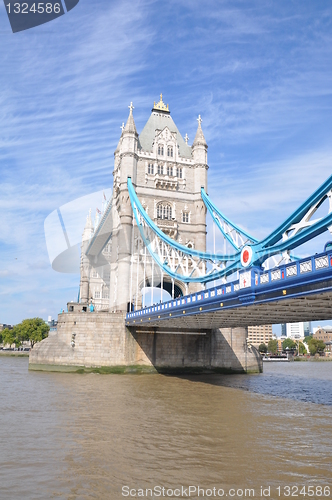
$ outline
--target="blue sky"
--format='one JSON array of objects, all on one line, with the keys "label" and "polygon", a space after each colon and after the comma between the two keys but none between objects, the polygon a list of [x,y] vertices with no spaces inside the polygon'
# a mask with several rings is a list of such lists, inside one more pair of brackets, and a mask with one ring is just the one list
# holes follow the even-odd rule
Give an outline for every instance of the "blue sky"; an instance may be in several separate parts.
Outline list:
[{"label": "blue sky", "polygon": [[[55,273],[50,266],[44,236],[44,219],[56,208],[77,198],[112,186],[113,153],[119,139],[121,123],[127,119],[129,102],[133,101],[136,126],[140,133],[149,116],[152,105],[162,92],[181,134],[188,133],[190,144],[195,136],[198,113],[203,117],[202,127],[209,146],[209,194],[227,216],[259,238],[269,233],[332,173],[332,6],[326,1],[198,1],[137,1],[82,0],[70,13],[48,24],[20,33],[12,34],[4,6],[0,4],[0,200],[1,213],[0,250],[0,322],[16,323],[26,317],[56,315],[68,300],[76,300],[79,276]],[[316,251],[321,250],[325,237],[311,248]]]}]

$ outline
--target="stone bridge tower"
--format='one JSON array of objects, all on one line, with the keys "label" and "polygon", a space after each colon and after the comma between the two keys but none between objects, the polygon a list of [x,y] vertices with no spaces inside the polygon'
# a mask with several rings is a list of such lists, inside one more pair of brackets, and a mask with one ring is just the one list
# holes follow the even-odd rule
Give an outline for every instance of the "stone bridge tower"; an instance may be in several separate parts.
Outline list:
[{"label": "stone bridge tower", "polygon": [[[141,133],[137,133],[131,103],[127,123],[122,128],[122,133],[114,155],[114,172],[112,213],[113,221],[113,233],[104,255],[108,263],[103,269],[90,268],[89,295],[97,309],[109,309],[115,311],[126,311],[133,307],[145,305],[144,293],[148,287],[155,287],[150,298],[154,302],[159,302],[162,296],[161,288],[165,290],[173,297],[196,290],[202,285],[191,284],[188,288],[182,282],[174,282],[155,265],[144,246],[135,223],[127,187],[127,177],[131,178],[137,194],[148,215],[162,231],[183,245],[187,245],[202,251],[206,251],[206,210],[201,198],[201,186],[207,191],[207,146],[201,126],[201,119],[199,115],[197,132],[191,147],[188,143],[188,136],[182,137],[171,116],[168,105],[164,104],[161,94],[159,103],[154,103],[150,116]],[[86,266],[81,266],[81,289],[86,290]],[[88,221],[84,234],[89,234],[91,222]],[[155,290],[160,288],[160,294]],[[81,299],[86,300],[86,294]]]},{"label": "stone bridge tower", "polygon": [[[162,290],[166,290],[173,296],[194,292],[203,285],[193,283],[187,288],[183,282],[175,282],[161,273],[158,265],[154,263],[143,244],[130,203],[127,180],[130,176],[140,201],[149,216],[163,232],[183,245],[189,245],[200,251],[206,251],[206,213],[201,196],[201,186],[207,191],[207,147],[199,116],[197,133],[190,147],[187,135],[183,138],[171,117],[169,109],[160,96],[160,101],[154,104],[150,117],[139,136],[134,121],[132,104],[115,153],[113,194],[100,221],[97,216],[94,224],[89,212],[82,238],[80,298],[78,303],[68,302],[67,312],[61,312],[58,317],[57,333],[34,346],[29,358],[29,369],[70,371],[90,369],[119,373],[152,372],[173,373],[205,371],[261,371],[260,355],[255,351],[247,351],[247,328],[230,328],[200,331],[166,331],[161,327],[147,331],[125,327],[126,312],[130,306],[139,307],[146,305],[146,291],[150,292],[149,302],[156,303],[167,298],[162,296]],[[159,254],[164,250],[159,247]],[[94,308],[89,307],[92,301]]]}]

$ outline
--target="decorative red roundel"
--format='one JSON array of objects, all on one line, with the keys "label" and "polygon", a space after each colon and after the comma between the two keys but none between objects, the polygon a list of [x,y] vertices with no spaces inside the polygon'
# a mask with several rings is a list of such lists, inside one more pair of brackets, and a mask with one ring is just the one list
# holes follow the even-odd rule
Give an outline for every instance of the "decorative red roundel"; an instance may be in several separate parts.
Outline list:
[{"label": "decorative red roundel", "polygon": [[252,260],[253,252],[251,247],[250,246],[246,246],[242,249],[241,254],[241,263],[243,267],[248,267],[250,264]]},{"label": "decorative red roundel", "polygon": [[245,249],[242,256],[242,261],[243,259],[244,264],[247,264],[249,260],[250,257],[249,252],[247,249]]}]

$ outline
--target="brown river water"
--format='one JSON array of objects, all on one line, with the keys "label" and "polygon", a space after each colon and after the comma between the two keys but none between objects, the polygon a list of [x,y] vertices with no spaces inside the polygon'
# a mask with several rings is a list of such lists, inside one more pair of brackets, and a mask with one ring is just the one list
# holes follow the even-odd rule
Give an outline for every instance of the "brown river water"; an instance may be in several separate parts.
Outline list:
[{"label": "brown river water", "polygon": [[100,499],[147,498],[302,498],[332,498],[332,362],[285,363],[264,365],[264,374],[227,376],[218,375],[183,377],[156,375],[107,375],[28,372],[28,358],[0,357],[1,392],[0,417],[0,499]]}]

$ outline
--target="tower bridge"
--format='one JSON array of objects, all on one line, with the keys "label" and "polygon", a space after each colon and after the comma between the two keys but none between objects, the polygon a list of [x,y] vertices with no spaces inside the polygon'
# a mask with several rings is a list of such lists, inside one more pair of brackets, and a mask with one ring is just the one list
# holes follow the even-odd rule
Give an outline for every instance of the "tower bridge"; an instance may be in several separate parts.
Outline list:
[{"label": "tower bridge", "polygon": [[240,273],[240,279],[173,300],[158,304],[136,311],[128,313],[126,317],[126,326],[134,328],[138,331],[149,328],[152,332],[157,328],[161,331],[168,328],[191,330],[209,330],[222,327],[244,327],[265,324],[267,319],[271,324],[330,319],[332,308],[332,252],[325,252],[320,254],[266,271],[253,267],[248,271]]},{"label": "tower bridge", "polygon": [[[159,371],[204,370],[261,371],[260,354],[247,344],[247,326],[260,324],[330,319],[332,292],[332,252],[328,244],[323,252],[301,259],[291,253],[305,243],[332,228],[332,176],[272,233],[260,241],[227,218],[208,196],[207,175],[207,147],[199,115],[196,135],[191,147],[180,134],[161,95],[160,101],[153,106],[150,117],[139,136],[137,132],[131,103],[128,119],[114,154],[113,195],[104,205],[103,214],[97,214],[93,225],[90,211],[82,236],[80,264],[80,290],[78,303],[68,303],[68,311],[59,315],[57,334],[35,346],[30,357],[30,369],[71,369],[93,367],[107,367],[112,371]],[[206,248],[206,216],[208,212],[224,248],[222,252],[208,252]],[[64,262],[67,254],[72,256],[71,248],[64,248],[55,260]],[[61,220],[61,227],[68,243],[70,235]],[[168,290],[168,300],[162,290]]]}]

